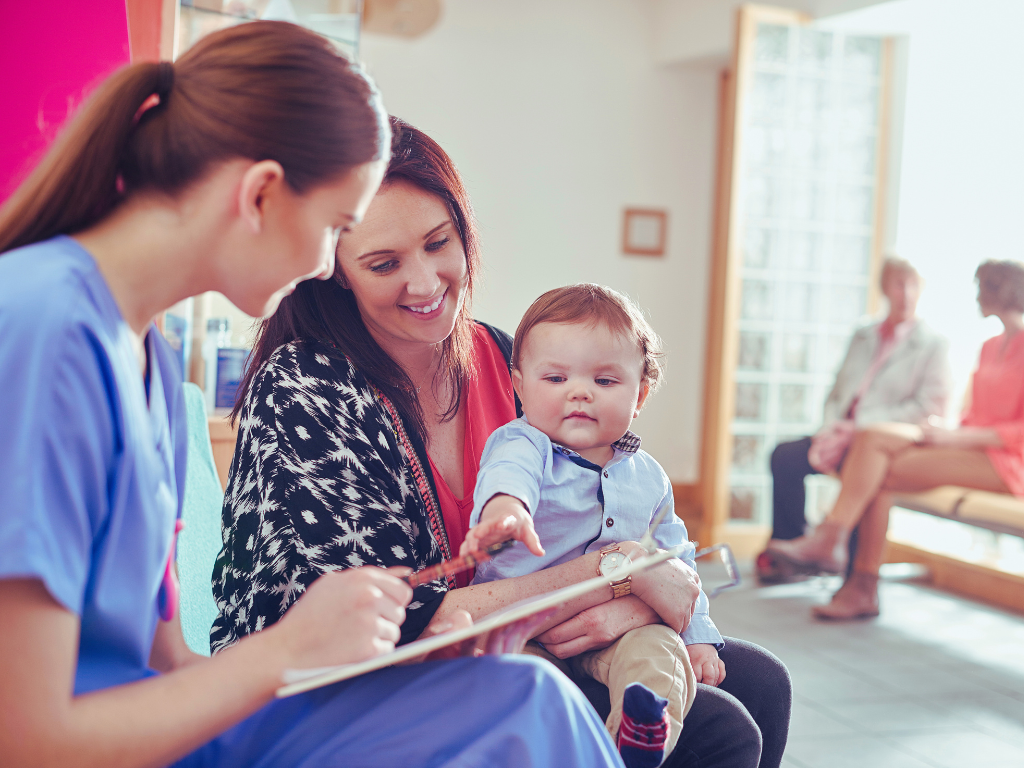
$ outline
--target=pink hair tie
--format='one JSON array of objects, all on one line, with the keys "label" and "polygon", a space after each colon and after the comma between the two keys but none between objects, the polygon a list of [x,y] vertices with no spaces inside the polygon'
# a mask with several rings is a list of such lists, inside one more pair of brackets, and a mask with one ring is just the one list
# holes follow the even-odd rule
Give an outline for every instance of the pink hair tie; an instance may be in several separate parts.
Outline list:
[{"label": "pink hair tie", "polygon": [[161,103],[161,96],[157,93],[153,93],[145,99],[134,115],[133,120],[133,126],[138,123],[145,112]]},{"label": "pink hair tie", "polygon": [[174,83],[174,68],[171,62],[164,61],[158,64],[158,76],[155,92],[146,98],[136,112],[133,119],[133,125],[137,124],[145,112],[154,107],[162,103],[162,99],[169,95]]},{"label": "pink hair tie", "polygon": [[[145,99],[134,115],[132,123],[133,128],[138,124],[142,116],[145,112],[161,103],[161,96],[157,93],[153,93]],[[123,195],[125,191],[125,185],[123,177],[120,173],[116,176],[115,183],[115,190],[118,195]]]},{"label": "pink hair tie", "polygon": [[[134,114],[132,122],[132,129],[136,126],[147,111],[161,104],[171,91],[174,81],[174,71],[173,64],[167,61],[158,63],[156,90],[145,99]],[[118,195],[123,195],[125,191],[125,183],[122,175],[118,174],[115,179],[115,190]]]}]

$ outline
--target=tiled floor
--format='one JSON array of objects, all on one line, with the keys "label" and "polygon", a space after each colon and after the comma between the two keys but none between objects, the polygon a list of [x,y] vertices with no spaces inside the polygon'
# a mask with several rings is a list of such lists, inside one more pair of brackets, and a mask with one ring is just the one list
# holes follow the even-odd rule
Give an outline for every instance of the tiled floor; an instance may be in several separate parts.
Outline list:
[{"label": "tiled floor", "polygon": [[974,603],[914,583],[882,582],[882,617],[871,621],[839,624],[820,623],[810,618],[809,606],[825,600],[838,585],[837,579],[818,579],[798,584],[761,588],[748,576],[743,586],[719,595],[712,603],[712,614],[722,632],[751,640],[771,650],[787,664],[794,679],[794,707],[790,739],[783,765],[792,768],[1024,768],[1024,617]]}]

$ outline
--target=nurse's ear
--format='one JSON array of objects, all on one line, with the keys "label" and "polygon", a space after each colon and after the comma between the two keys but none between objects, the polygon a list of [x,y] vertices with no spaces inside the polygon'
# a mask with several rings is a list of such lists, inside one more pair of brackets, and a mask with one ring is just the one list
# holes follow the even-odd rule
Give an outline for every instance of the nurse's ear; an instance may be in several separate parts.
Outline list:
[{"label": "nurse's ear", "polygon": [[251,165],[243,174],[238,193],[238,203],[239,215],[249,231],[253,234],[260,234],[264,230],[267,211],[286,192],[283,167],[275,160],[262,160]]}]

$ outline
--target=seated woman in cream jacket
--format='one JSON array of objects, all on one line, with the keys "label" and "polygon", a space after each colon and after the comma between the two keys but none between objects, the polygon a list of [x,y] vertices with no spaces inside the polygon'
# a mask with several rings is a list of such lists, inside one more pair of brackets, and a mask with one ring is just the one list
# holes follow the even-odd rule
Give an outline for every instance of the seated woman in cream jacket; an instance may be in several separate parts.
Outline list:
[{"label": "seated woman in cream jacket", "polygon": [[[932,416],[944,416],[950,389],[946,340],[914,316],[923,281],[910,262],[892,257],[885,260],[881,273],[881,288],[890,305],[886,319],[860,328],[855,334],[824,407],[824,426],[815,436],[778,444],[771,457],[773,480],[773,542],[801,537],[806,525],[804,480],[808,475],[835,471],[839,467],[856,430],[871,424],[897,422],[922,425]],[[760,581],[770,584],[798,577],[813,569],[795,569],[790,562],[773,556],[771,545],[757,558],[757,571]]]}]

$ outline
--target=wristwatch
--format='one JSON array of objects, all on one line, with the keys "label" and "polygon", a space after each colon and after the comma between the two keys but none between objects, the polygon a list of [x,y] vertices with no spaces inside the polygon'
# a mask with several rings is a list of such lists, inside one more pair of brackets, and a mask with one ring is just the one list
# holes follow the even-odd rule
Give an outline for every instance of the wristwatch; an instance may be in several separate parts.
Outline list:
[{"label": "wristwatch", "polygon": [[[620,544],[615,543],[601,549],[598,570],[598,576],[608,576],[621,566],[631,561],[629,556],[622,552]],[[613,600],[630,594],[632,576],[631,575],[610,583],[613,593]]]}]

